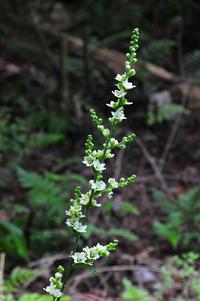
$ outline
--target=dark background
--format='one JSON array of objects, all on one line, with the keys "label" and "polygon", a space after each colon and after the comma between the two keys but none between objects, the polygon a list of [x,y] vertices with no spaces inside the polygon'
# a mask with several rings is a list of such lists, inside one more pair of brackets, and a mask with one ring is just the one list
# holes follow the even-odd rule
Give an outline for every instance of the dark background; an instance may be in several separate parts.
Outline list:
[{"label": "dark background", "polygon": [[[104,205],[100,211],[92,213],[90,219],[90,233],[84,238],[82,243],[91,245],[96,242],[107,242],[117,235],[121,241],[118,253],[103,263],[118,265],[137,263],[144,263],[148,266],[171,255],[178,254],[191,250],[199,252],[199,232],[200,182],[199,177],[200,143],[199,124],[200,108],[200,48],[199,29],[200,3],[194,0],[142,1],[121,0],[81,1],[28,1],[11,0],[1,1],[0,18],[0,219],[0,248],[2,253],[6,253],[6,276],[16,265],[28,266],[33,261],[62,252],[70,252],[73,236],[67,232],[64,223],[64,211],[76,185],[87,188],[87,179],[92,175],[82,164],[85,140],[88,133],[94,133],[100,145],[101,140],[90,120],[88,111],[92,106],[106,121],[109,111],[105,104],[111,101],[115,75],[123,70],[124,58],[129,46],[130,34],[133,28],[138,27],[140,31],[140,46],[138,54],[137,74],[134,80],[136,87],[128,98],[135,104],[127,109],[128,120],[124,122],[116,134],[118,138],[132,130],[138,138],[124,151],[120,151],[109,165],[107,176],[121,177],[135,174],[139,177],[134,185],[116,193],[112,203],[102,200]],[[119,297],[121,290],[121,280],[123,275],[119,273],[113,277],[109,276],[107,283],[98,281],[88,282],[78,289],[83,292],[98,292],[103,291],[105,295]],[[45,280],[33,285],[34,290],[40,290]],[[155,225],[156,221],[166,225],[164,230]],[[55,258],[47,268],[54,271]],[[113,283],[117,284],[117,289],[113,290]]]}]

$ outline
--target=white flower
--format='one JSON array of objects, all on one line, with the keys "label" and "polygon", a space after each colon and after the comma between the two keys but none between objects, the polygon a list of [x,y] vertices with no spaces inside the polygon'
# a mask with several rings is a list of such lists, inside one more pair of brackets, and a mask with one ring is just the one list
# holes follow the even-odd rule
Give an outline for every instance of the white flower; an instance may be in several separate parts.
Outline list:
[{"label": "white flower", "polygon": [[113,189],[118,188],[118,186],[119,186],[117,181],[113,178],[109,178],[108,181],[108,182]]},{"label": "white flower", "polygon": [[57,287],[56,289],[56,286],[51,283],[50,285],[43,289],[45,290],[45,291],[54,297],[57,298],[61,297],[63,294]]},{"label": "white flower", "polygon": [[111,147],[114,147],[119,144],[118,140],[114,138],[112,138],[111,137],[110,142]]},{"label": "white flower", "polygon": [[98,150],[94,150],[92,153],[93,156],[97,158],[101,158],[102,157],[104,152],[101,150],[96,151]]},{"label": "white flower", "polygon": [[95,246],[96,250],[96,253],[97,251],[100,256],[101,254],[105,256],[107,256],[111,253],[107,250],[107,246],[102,246],[101,244],[97,243],[96,248]]},{"label": "white flower", "polygon": [[91,155],[86,156],[84,157],[84,161],[81,162],[85,164],[85,165],[89,167],[90,166],[94,163],[92,162],[96,159]]},{"label": "white flower", "polygon": [[101,207],[101,204],[97,203],[98,202],[94,199],[93,198],[91,204],[92,202],[92,206],[97,207]]},{"label": "white flower", "polygon": [[66,223],[69,227],[71,227],[76,231],[80,233],[85,233],[87,229],[87,226],[82,224],[83,223],[79,222],[79,219],[73,218],[69,219],[68,220],[67,218]]},{"label": "white flower", "polygon": [[104,137],[108,137],[110,133],[110,130],[108,129],[104,129],[102,133]]},{"label": "white flower", "polygon": [[111,92],[113,93],[115,97],[120,98],[124,97],[127,93],[126,91],[122,90],[116,90]]},{"label": "white flower", "polygon": [[90,180],[89,182],[91,186],[92,189],[99,191],[103,191],[106,187],[105,183],[102,181],[100,181],[94,182],[94,180]]},{"label": "white flower", "polygon": [[131,89],[135,87],[130,81],[129,83],[127,78],[124,82],[123,80],[123,86],[125,90],[127,90]]},{"label": "white flower", "polygon": [[123,110],[121,110],[120,108],[114,112],[111,112],[112,116],[119,121],[122,121],[123,119],[127,119],[126,118],[124,114]]},{"label": "white flower", "polygon": [[100,162],[98,159],[93,162],[93,168],[94,166],[95,170],[100,171],[102,171],[106,169],[105,166],[105,164],[104,163],[100,163]]},{"label": "white flower", "polygon": [[115,108],[115,106],[117,103],[118,102],[111,101],[110,103],[106,104],[108,107]]},{"label": "white flower", "polygon": [[95,260],[96,260],[100,257],[98,253],[97,252],[96,247],[89,248],[88,246],[84,248],[83,247],[83,251],[84,251],[87,258],[87,259],[92,260],[90,259]]},{"label": "white flower", "polygon": [[86,263],[87,258],[85,254],[85,252],[78,252],[70,256],[73,258],[74,262],[74,263],[78,264],[76,263]]},{"label": "white flower", "polygon": [[76,216],[78,215],[80,217],[78,218],[83,217],[85,216],[81,213],[82,207],[83,206],[76,204],[72,205],[71,205],[69,209],[70,210],[66,210],[65,214],[69,216],[73,216],[77,215]]},{"label": "white flower", "polygon": [[88,204],[90,199],[91,191],[90,191],[85,194],[81,194],[81,196],[79,200],[80,200],[80,204],[85,206],[86,205]]},{"label": "white flower", "polygon": [[124,105],[132,105],[134,103],[132,102],[128,102],[126,99],[124,102]]},{"label": "white flower", "polygon": [[62,273],[58,272],[55,273],[55,278],[61,280],[62,278]]},{"label": "white flower", "polygon": [[121,74],[117,74],[115,78],[116,80],[120,82],[123,81],[124,77],[124,74],[120,75]]},{"label": "white flower", "polygon": [[77,221],[76,221],[73,226],[72,226],[74,230],[80,233],[85,233],[87,229],[87,226],[82,224],[81,222]]}]

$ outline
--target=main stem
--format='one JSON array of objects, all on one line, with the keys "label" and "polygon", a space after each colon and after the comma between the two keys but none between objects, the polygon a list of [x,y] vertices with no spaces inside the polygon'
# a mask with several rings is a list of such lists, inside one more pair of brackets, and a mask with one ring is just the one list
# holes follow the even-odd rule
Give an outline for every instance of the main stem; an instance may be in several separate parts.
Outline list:
[{"label": "main stem", "polygon": [[[63,292],[68,281],[72,272],[73,268],[73,259],[71,256],[68,264],[66,265],[65,270],[63,277],[63,284],[61,290],[61,292]],[[105,146],[103,155],[102,160],[102,162],[104,162],[106,153],[108,148],[109,142],[111,138],[115,127],[115,123],[113,122],[112,126],[111,124],[110,134],[106,141],[106,145]],[[96,190],[92,189],[91,192],[90,198],[87,207],[86,205],[86,210],[85,212],[87,215],[91,207],[92,199]],[[72,253],[72,255],[76,252],[78,245],[80,237],[80,234],[77,234]],[[62,298],[60,297],[53,297],[53,301],[58,301]],[[95,175],[95,180],[97,179],[97,175]]]}]

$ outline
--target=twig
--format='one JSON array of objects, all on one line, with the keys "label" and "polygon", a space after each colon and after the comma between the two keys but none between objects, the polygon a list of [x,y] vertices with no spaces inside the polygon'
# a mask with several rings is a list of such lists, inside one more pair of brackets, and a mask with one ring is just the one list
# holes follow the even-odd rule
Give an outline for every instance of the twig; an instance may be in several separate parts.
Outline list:
[{"label": "twig", "polygon": [[[182,120],[182,114],[180,114],[176,119],[174,123],[172,128],[171,133],[170,133],[168,138],[163,152],[161,157],[159,166],[160,172],[163,170],[165,163],[174,140],[177,133],[177,132]],[[182,99],[181,103],[183,107],[185,107],[189,94],[190,88],[188,85],[187,93],[182,95]]]},{"label": "twig", "polygon": [[[142,270],[146,271],[147,268],[143,266],[135,265],[122,265],[118,266],[116,265],[114,266],[107,266],[101,267],[96,269],[97,273],[114,272],[134,271],[142,271]],[[90,278],[96,276],[92,273],[87,271],[75,276],[72,280],[72,282],[70,286],[70,292],[73,292],[80,283],[81,281],[87,279],[85,278]],[[154,267],[150,268],[148,267],[149,270],[156,272],[160,272],[160,271],[159,267]]]},{"label": "twig", "polygon": [[116,162],[116,166],[114,174],[114,177],[117,181],[119,178],[121,173],[122,165],[123,157],[125,150],[126,149],[121,149],[118,154]]},{"label": "twig", "polygon": [[4,298],[3,289],[4,275],[5,259],[5,253],[0,253],[0,300],[4,301],[2,300],[6,299]]},{"label": "twig", "polygon": [[32,268],[35,267],[46,267],[46,268],[51,266],[56,261],[60,260],[64,260],[68,258],[69,256],[65,253],[60,253],[62,254],[58,254],[51,256],[47,257],[31,262],[28,264],[28,267]]},{"label": "twig", "polygon": [[155,162],[154,158],[151,155],[147,149],[142,141],[138,138],[136,139],[136,143],[140,148],[144,156],[149,163],[152,168],[152,169],[154,172],[156,177],[159,181],[163,190],[164,190],[170,200],[174,200],[174,198],[170,192],[166,182],[159,168]]},{"label": "twig", "polygon": [[65,105],[65,108],[67,112],[69,109],[69,90],[68,79],[68,75],[66,63],[67,51],[67,40],[64,35],[61,35],[61,71],[61,80],[62,90],[61,88],[62,94],[62,99]]}]

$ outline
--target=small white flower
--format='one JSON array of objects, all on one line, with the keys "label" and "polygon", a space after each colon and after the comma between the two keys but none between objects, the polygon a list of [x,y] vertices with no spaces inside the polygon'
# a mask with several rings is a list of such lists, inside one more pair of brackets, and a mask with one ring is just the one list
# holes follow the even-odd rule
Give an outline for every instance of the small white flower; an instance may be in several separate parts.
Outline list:
[{"label": "small white flower", "polygon": [[84,161],[81,162],[83,163],[88,167],[92,165],[94,160],[96,159],[91,155],[86,156],[84,157]]},{"label": "small white flower", "polygon": [[118,103],[113,101],[109,102],[111,103],[106,104],[107,106],[113,108],[114,109]]},{"label": "small white flower", "polygon": [[73,226],[72,226],[74,230],[80,233],[85,233],[87,230],[87,226],[82,224],[81,222],[77,221],[76,221]]},{"label": "small white flower", "polygon": [[77,214],[80,216],[78,217],[84,217],[81,212],[82,208],[82,206],[77,204],[74,204],[70,206],[69,210],[66,210],[65,214],[69,216],[73,216]]},{"label": "small white flower", "polygon": [[99,255],[102,255],[107,256],[111,253],[107,250],[107,246],[102,246],[101,244],[97,243],[96,248],[95,246],[96,250],[96,253],[97,251]]},{"label": "small white flower", "polygon": [[127,93],[126,91],[122,90],[116,90],[111,92],[113,93],[115,97],[120,98],[124,97]]},{"label": "small white flower", "polygon": [[126,99],[124,102],[124,105],[132,105],[134,103],[132,102],[128,102]]},{"label": "small white flower", "polygon": [[78,264],[76,263],[86,263],[87,258],[85,254],[85,252],[78,252],[70,256],[73,258],[74,262],[74,263]]},{"label": "small white flower", "polygon": [[101,150],[94,150],[92,153],[93,156],[97,158],[101,158],[102,157],[104,152]]},{"label": "small white flower", "polygon": [[116,80],[120,82],[123,81],[124,77],[124,74],[120,75],[121,74],[117,74],[115,78]]},{"label": "small white flower", "polygon": [[119,186],[117,181],[113,178],[109,178],[108,181],[108,182],[113,189],[120,187]]},{"label": "small white flower", "polygon": [[106,169],[105,166],[105,164],[104,163],[100,163],[100,162],[98,159],[93,162],[93,168],[94,166],[95,170],[100,171],[102,171]]},{"label": "small white flower", "polygon": [[114,112],[111,112],[112,116],[119,121],[123,121],[122,120],[127,118],[125,116],[123,110],[119,109]]},{"label": "small white flower", "polygon": [[56,272],[55,274],[55,278],[58,280],[61,280],[62,278],[62,274],[60,272]]},{"label": "small white flower", "polygon": [[51,283],[50,285],[43,289],[45,290],[45,291],[54,297],[57,298],[61,297],[63,294],[57,287],[56,289],[56,286]]},{"label": "small white flower", "polygon": [[93,198],[91,204],[92,202],[92,206],[97,207],[101,207],[101,204],[97,203],[98,202],[94,199]]},{"label": "small white flower", "polygon": [[119,143],[117,139],[113,138],[112,139],[111,137],[110,142],[111,147],[116,147],[114,146],[118,145],[118,143]]},{"label": "small white flower", "polygon": [[81,196],[79,200],[80,200],[80,204],[85,206],[89,203],[90,197],[91,192],[89,190],[89,193],[83,194],[81,194]]},{"label": "small white flower", "polygon": [[84,251],[87,258],[87,259],[92,260],[96,260],[100,257],[97,251],[95,246],[91,248],[87,247],[86,247],[82,250]]},{"label": "small white flower", "polygon": [[104,137],[108,137],[110,133],[110,130],[108,129],[104,129],[102,133]]},{"label": "small white flower", "polygon": [[106,184],[102,181],[100,181],[94,182],[94,180],[90,180],[89,182],[91,186],[91,188],[98,191],[102,191],[106,188]]},{"label": "small white flower", "polygon": [[130,81],[129,83],[127,78],[124,82],[123,80],[123,86],[125,90],[127,90],[131,89],[135,87]]}]

